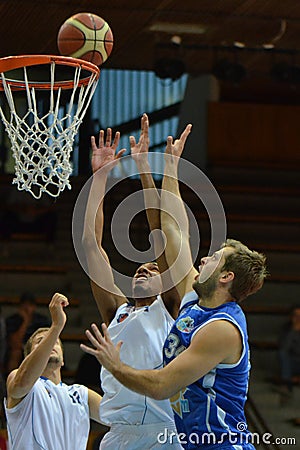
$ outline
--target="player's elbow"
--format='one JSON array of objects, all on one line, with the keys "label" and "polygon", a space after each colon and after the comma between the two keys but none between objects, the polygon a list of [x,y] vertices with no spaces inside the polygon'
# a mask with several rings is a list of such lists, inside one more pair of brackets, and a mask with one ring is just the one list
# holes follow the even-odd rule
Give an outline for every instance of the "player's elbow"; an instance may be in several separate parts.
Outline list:
[{"label": "player's elbow", "polygon": [[164,400],[168,398],[163,390],[159,389],[154,389],[151,394],[151,397],[155,400]]},{"label": "player's elbow", "polygon": [[164,391],[165,392],[161,392],[158,396],[156,400],[165,400],[170,398],[170,396]]}]

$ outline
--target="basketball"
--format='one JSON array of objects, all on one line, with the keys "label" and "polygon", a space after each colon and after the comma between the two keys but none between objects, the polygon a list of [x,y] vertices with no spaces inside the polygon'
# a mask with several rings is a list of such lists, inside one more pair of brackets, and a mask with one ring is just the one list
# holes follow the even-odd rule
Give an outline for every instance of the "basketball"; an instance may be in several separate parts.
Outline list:
[{"label": "basketball", "polygon": [[58,33],[57,42],[58,48],[61,55],[82,59],[93,63],[99,66],[105,62],[111,53],[113,46],[113,35],[109,25],[103,18],[91,13],[78,13],[66,20],[60,28]]}]

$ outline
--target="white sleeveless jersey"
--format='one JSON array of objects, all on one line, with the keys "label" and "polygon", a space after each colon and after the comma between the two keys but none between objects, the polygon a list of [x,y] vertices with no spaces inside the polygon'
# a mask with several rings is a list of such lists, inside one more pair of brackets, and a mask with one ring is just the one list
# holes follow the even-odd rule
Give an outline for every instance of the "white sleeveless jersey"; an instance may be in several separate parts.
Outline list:
[{"label": "white sleeveless jersey", "polygon": [[[160,296],[150,305],[136,309],[126,303],[119,307],[113,320],[108,328],[114,345],[121,340],[123,341],[120,356],[123,362],[137,369],[156,369],[162,367],[162,350],[164,342],[173,324],[174,320],[167,310]],[[118,424],[127,424],[134,425],[173,421],[174,419],[169,400],[158,401],[131,391],[118,382],[106,369],[102,368],[101,373],[101,384],[104,394],[101,404],[100,411],[101,420],[107,425]]]},{"label": "white sleeveless jersey", "polygon": [[53,383],[48,379],[40,377],[30,391],[19,404],[12,408],[8,409],[5,400],[5,407],[10,450],[85,450],[88,438],[90,425],[89,418],[88,395],[88,390],[85,386],[79,385],[68,385],[61,383],[57,385]]}]

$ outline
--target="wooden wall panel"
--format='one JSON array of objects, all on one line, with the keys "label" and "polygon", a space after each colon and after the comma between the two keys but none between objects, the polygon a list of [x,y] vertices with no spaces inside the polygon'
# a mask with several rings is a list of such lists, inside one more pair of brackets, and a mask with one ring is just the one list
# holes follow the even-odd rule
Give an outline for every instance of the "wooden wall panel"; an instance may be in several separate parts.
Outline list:
[{"label": "wooden wall panel", "polygon": [[235,103],[218,103],[210,102],[208,106],[208,128],[207,133],[208,159],[209,165],[229,165],[240,166],[288,168],[300,169],[300,106],[262,105]]}]

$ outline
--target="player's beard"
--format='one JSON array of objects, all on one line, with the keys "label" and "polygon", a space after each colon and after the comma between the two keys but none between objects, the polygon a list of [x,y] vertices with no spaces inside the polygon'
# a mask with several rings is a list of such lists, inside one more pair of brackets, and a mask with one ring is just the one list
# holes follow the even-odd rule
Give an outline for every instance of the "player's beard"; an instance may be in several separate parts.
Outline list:
[{"label": "player's beard", "polygon": [[217,287],[217,281],[219,273],[217,272],[218,273],[214,272],[208,279],[203,282],[202,283],[198,281],[198,278],[193,284],[193,288],[197,294],[199,298],[204,300],[209,299],[212,297]]},{"label": "player's beard", "polygon": [[61,362],[61,358],[60,360],[59,356],[53,355],[52,357],[51,355],[48,361],[48,365],[54,365],[56,366],[60,364]]}]

